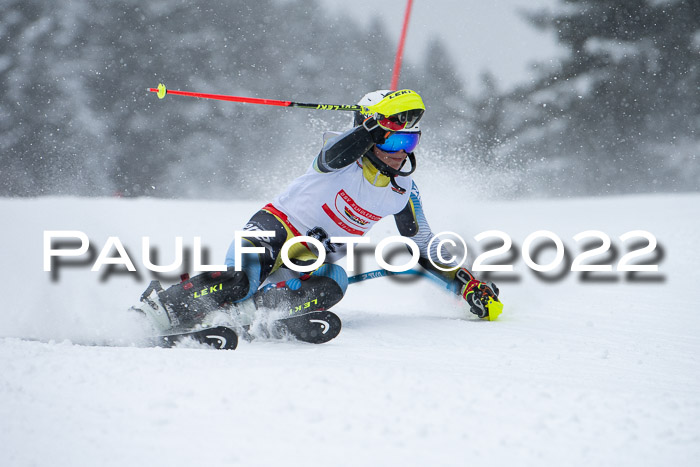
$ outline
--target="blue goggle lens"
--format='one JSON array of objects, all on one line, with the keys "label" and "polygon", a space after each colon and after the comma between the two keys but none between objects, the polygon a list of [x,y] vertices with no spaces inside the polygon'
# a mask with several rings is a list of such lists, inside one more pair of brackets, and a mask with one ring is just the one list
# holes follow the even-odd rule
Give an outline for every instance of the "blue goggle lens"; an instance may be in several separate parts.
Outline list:
[{"label": "blue goggle lens", "polygon": [[377,147],[384,152],[396,152],[403,150],[407,153],[413,152],[417,146],[420,138],[420,132],[415,132],[403,133],[397,132],[388,137],[385,142],[381,144],[377,144]]}]

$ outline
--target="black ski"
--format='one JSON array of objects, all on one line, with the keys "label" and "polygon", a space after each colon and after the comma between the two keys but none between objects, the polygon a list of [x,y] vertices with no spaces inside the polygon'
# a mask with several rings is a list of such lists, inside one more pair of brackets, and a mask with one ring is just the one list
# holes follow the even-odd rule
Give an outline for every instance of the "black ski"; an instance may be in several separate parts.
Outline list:
[{"label": "black ski", "polygon": [[274,322],[277,332],[284,334],[285,331],[301,341],[316,344],[325,343],[337,337],[340,332],[342,325],[340,318],[334,313],[330,311],[311,311],[304,313],[295,315],[285,318],[279,319]]},{"label": "black ski", "polygon": [[184,339],[190,338],[196,341],[213,347],[220,350],[235,350],[238,344],[238,337],[235,331],[228,327],[220,326],[197,330],[184,331],[158,336],[153,339],[153,345],[168,348],[172,347]]}]

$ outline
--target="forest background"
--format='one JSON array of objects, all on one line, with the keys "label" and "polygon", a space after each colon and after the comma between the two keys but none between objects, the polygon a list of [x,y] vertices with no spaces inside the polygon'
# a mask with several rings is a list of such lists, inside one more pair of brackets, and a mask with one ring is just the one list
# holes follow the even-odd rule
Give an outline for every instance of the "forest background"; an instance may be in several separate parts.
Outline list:
[{"label": "forest background", "polygon": [[[323,131],[349,129],[352,116],[342,112],[309,111],[168,96],[163,102],[145,90],[162,82],[172,89],[332,104],[356,103],[366,91],[388,88],[398,38],[387,34],[383,18],[371,17],[365,22],[330,14],[318,0],[241,0],[205,2],[113,0],[0,0],[0,196],[72,195],[217,199],[250,199],[268,195],[304,171],[321,146]],[[693,0],[560,0],[554,8],[523,11],[521,19],[535,28],[552,31],[566,54],[532,65],[535,77],[502,91],[498,76],[484,69],[477,87],[467,86],[446,46],[438,37],[426,46],[423,59],[403,62],[400,86],[420,92],[428,109],[421,124],[423,136],[417,157],[424,171],[457,173],[477,193],[500,198],[585,196],[604,194],[700,191],[700,2]]]}]

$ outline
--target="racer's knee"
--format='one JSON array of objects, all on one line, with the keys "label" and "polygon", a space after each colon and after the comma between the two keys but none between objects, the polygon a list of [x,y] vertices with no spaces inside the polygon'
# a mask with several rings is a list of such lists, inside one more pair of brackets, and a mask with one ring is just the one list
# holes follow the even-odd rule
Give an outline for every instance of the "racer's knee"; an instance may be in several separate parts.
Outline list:
[{"label": "racer's knee", "polygon": [[250,290],[249,280],[245,271],[237,271],[233,268],[229,268],[225,272],[206,272],[190,278],[186,277],[183,281],[168,288],[158,293],[159,298],[166,308],[177,316],[181,321],[185,318],[191,319],[231,303],[239,301],[249,294]]},{"label": "racer's knee", "polygon": [[291,313],[329,309],[340,301],[344,296],[348,283],[347,275],[342,267],[331,264],[325,264],[310,274],[304,274],[297,278],[290,279],[263,287],[256,295],[258,305],[267,308],[279,308],[288,307]]},{"label": "racer's knee", "polygon": [[327,277],[331,279],[337,283],[341,290],[343,295],[346,291],[348,286],[348,277],[346,271],[339,265],[330,263],[326,263],[311,273],[314,276]]}]

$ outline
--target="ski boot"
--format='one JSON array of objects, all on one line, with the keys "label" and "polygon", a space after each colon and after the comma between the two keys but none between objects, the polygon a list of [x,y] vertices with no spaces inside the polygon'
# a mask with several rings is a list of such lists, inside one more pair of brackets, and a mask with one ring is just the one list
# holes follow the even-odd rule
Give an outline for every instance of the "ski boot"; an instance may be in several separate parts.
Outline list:
[{"label": "ski boot", "polygon": [[143,293],[140,298],[140,304],[136,306],[132,306],[129,310],[143,313],[151,325],[157,333],[163,333],[175,327],[179,324],[178,320],[168,311],[158,295],[163,289],[159,281],[155,280],[150,283],[148,287]]},{"label": "ski boot", "polygon": [[239,271],[229,267],[229,271],[204,273],[191,278],[186,274],[182,276],[182,281],[164,290],[158,281],[153,280],[141,297],[141,304],[131,309],[143,312],[156,329],[161,332],[177,328],[182,329],[193,328],[201,324],[208,316],[217,311],[221,311],[223,307],[243,298],[248,293],[249,283],[245,272]]}]

